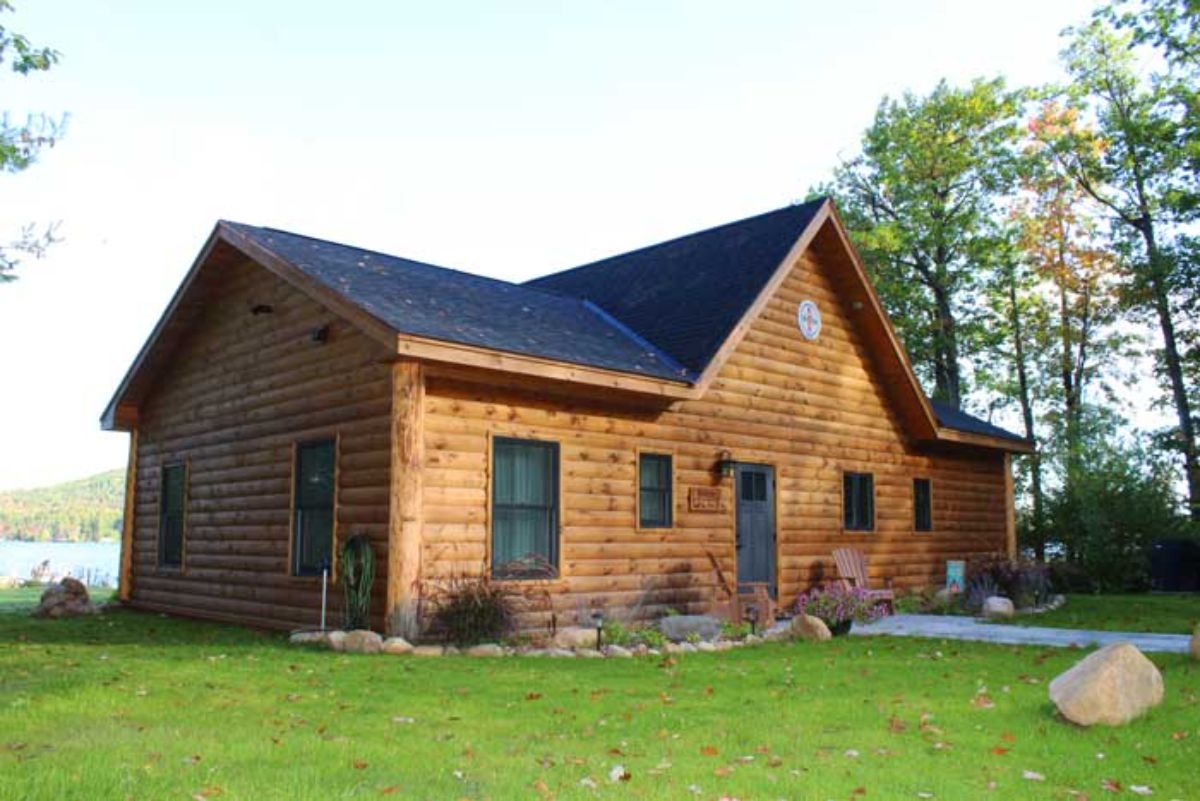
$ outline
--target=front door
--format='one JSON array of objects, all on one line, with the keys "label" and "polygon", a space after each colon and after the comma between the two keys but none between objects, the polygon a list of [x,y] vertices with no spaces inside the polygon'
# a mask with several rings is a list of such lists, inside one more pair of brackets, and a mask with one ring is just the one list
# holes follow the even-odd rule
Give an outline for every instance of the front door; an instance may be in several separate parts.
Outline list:
[{"label": "front door", "polygon": [[769,584],[772,597],[776,596],[776,566],[774,484],[774,470],[771,466],[738,463],[735,472],[737,572],[738,583],[763,582]]}]

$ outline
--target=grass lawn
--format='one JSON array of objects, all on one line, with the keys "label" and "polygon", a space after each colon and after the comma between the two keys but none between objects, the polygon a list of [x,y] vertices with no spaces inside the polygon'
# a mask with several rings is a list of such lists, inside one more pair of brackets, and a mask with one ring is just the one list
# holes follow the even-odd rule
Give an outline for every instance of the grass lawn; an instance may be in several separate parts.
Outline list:
[{"label": "grass lawn", "polygon": [[1020,625],[1117,631],[1190,634],[1200,621],[1200,594],[1186,594],[1072,595],[1068,595],[1066,603],[1059,609],[1045,613],[1018,615],[1013,622]]},{"label": "grass lawn", "polygon": [[1093,798],[1107,797],[1103,782],[1150,787],[1158,799],[1195,799],[1200,758],[1200,667],[1175,654],[1150,656],[1164,671],[1168,695],[1163,705],[1126,728],[1081,730],[1059,721],[1046,696],[1046,682],[1081,656],[1079,652],[904,639],[844,638],[822,645],[778,644],[724,653],[683,655],[675,664],[658,660],[431,659],[346,655],[288,646],[279,635],[129,612],[72,620],[32,620],[16,613],[0,614],[0,799],[339,799],[343,798],[540,799],[778,799],[1063,799],[1073,789]]}]

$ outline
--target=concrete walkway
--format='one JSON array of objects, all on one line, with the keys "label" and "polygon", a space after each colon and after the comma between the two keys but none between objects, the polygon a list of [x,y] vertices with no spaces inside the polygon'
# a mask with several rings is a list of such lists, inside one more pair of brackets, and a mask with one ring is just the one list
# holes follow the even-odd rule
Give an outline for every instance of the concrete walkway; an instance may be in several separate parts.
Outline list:
[{"label": "concrete walkway", "polygon": [[1002,644],[1065,647],[1075,646],[1079,647],[1102,646],[1117,642],[1130,642],[1142,651],[1153,652],[1188,653],[1189,636],[1181,635],[1099,631],[1008,625],[981,622],[971,617],[909,614],[897,614],[868,625],[855,624],[850,634],[862,636],[883,635],[949,639],[997,643]]}]

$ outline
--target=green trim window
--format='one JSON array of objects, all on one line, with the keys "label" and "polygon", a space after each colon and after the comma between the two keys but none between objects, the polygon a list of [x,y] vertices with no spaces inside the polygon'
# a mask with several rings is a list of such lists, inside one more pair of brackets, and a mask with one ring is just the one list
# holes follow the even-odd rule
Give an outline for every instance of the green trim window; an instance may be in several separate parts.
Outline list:
[{"label": "green trim window", "polygon": [[159,567],[178,568],[182,567],[184,530],[186,509],[186,466],[182,463],[163,465],[160,481],[159,538],[158,561]]},{"label": "green trim window", "polygon": [[320,576],[323,569],[332,567],[334,516],[336,446],[333,439],[297,443],[296,450],[293,526],[292,573],[298,576]]},{"label": "green trim window", "polygon": [[914,530],[920,532],[928,532],[933,530],[931,480],[927,478],[913,478]]},{"label": "green trim window", "polygon": [[870,531],[874,529],[874,505],[873,474],[845,472],[843,478],[844,529],[848,531]]},{"label": "green trim window", "polygon": [[641,528],[670,528],[672,524],[673,496],[672,487],[672,456],[664,454],[641,453],[639,457],[639,524]]},{"label": "green trim window", "polygon": [[552,578],[557,576],[559,544],[559,448],[557,443],[496,437],[493,441],[491,570],[494,577],[504,579]]}]

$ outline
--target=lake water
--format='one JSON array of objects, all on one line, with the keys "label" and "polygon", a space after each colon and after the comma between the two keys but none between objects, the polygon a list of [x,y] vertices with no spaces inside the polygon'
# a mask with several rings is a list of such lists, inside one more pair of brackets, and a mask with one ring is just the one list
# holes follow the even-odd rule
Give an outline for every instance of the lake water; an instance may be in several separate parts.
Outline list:
[{"label": "lake water", "polygon": [[115,586],[119,572],[120,546],[119,542],[93,543],[50,542],[29,542],[0,540],[0,576],[10,576],[27,579],[34,567],[49,559],[51,576],[71,575],[84,580],[90,586]]}]

